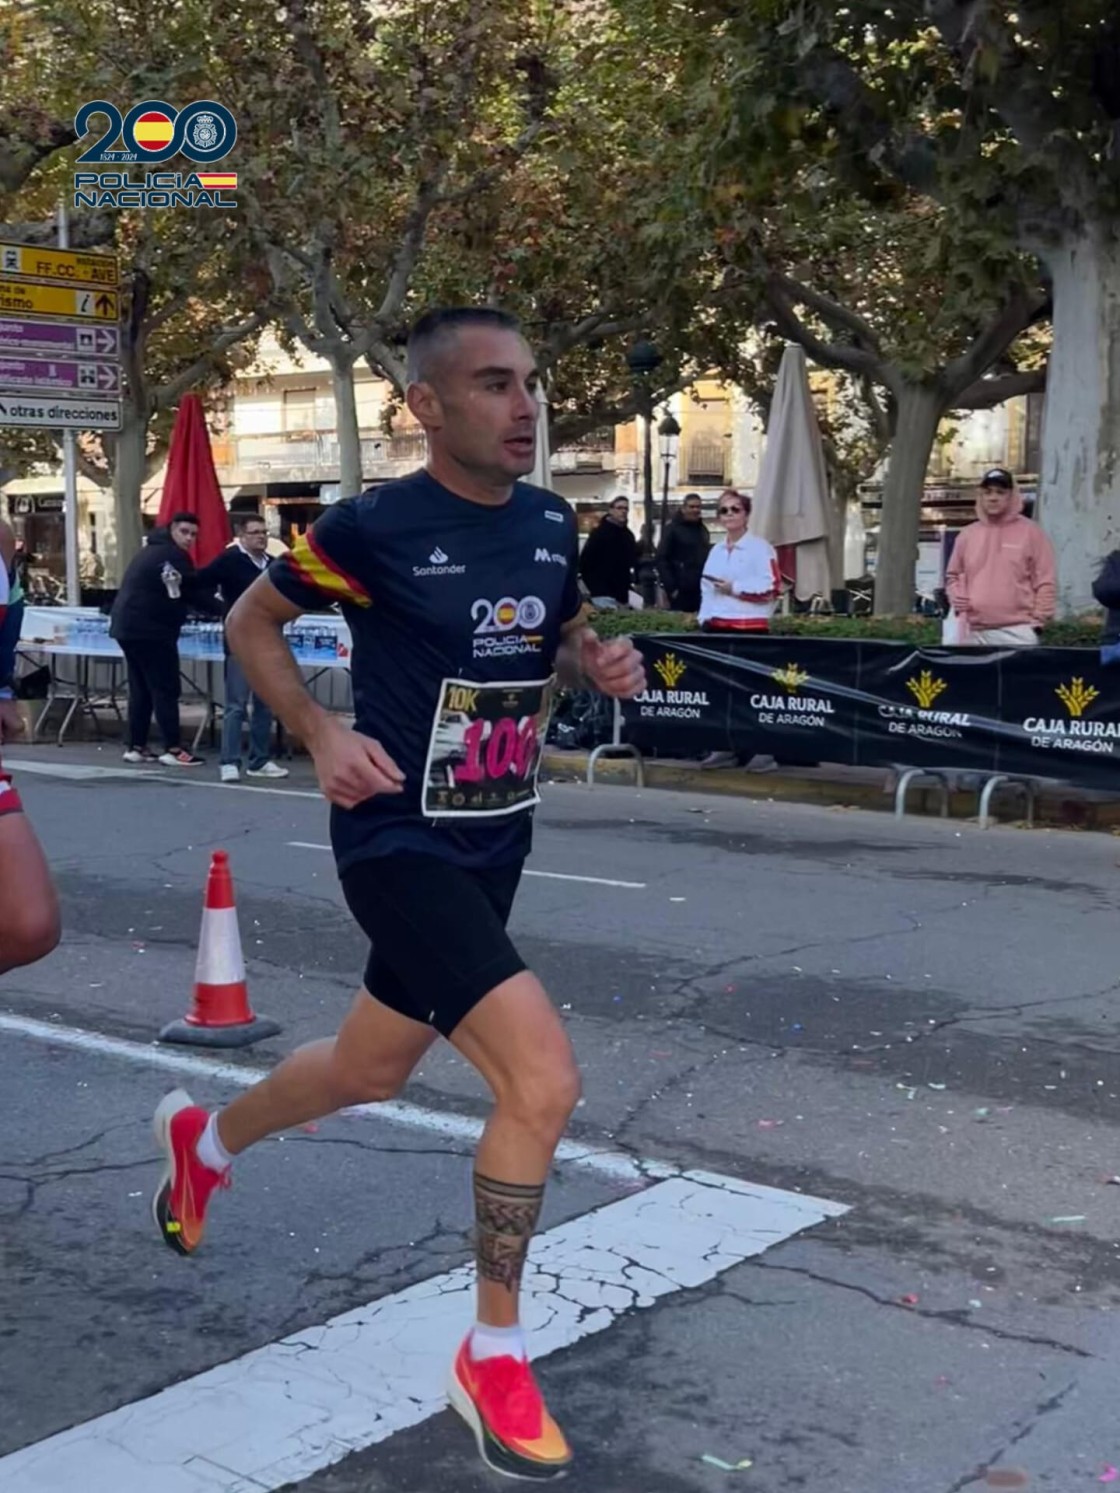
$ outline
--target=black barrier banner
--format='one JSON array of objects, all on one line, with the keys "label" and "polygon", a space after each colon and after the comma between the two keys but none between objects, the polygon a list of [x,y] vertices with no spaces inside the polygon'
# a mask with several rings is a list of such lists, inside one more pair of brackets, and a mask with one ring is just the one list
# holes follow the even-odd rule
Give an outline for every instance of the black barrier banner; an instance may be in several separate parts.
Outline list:
[{"label": "black barrier banner", "polygon": [[648,687],[640,699],[622,704],[627,739],[644,751],[678,755],[720,750],[769,753],[784,763],[828,762],[872,766],[926,766],[1060,778],[1096,787],[1120,787],[1120,668],[1102,666],[1096,649],[915,649],[905,643],[764,636],[688,635],[647,635],[634,639],[646,660]]}]

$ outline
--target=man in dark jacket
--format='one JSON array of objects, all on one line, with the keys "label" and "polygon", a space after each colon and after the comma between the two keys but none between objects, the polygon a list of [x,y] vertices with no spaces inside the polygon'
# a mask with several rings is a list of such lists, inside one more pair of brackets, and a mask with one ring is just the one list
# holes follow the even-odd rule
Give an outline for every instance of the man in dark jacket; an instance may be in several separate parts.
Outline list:
[{"label": "man in dark jacket", "polygon": [[639,553],[637,540],[628,526],[629,502],[622,496],[612,499],[607,513],[586,541],[579,560],[579,573],[592,599],[609,598],[624,606],[628,605],[631,586]]},{"label": "man in dark jacket", "polygon": [[701,578],[711,545],[710,534],[702,518],[702,501],[699,493],[686,494],[679,510],[662,535],[657,552],[658,573],[672,609],[697,614],[701,603]]},{"label": "man in dark jacket", "polygon": [[221,611],[211,593],[199,586],[197,573],[188,552],[198,535],[198,519],[190,513],[176,513],[167,529],[156,529],[127,568],[111,612],[110,634],[120,645],[128,666],[129,742],[123,759],[137,764],[157,759],[147,745],[153,709],[165,749],[157,760],[169,766],[197,766],[203,760],[182,746],[179,717],[180,681],[178,643],[181,630],[191,608],[216,615]]},{"label": "man in dark jacket", "polygon": [[[272,760],[270,752],[273,717],[266,704],[252,691],[239,661],[231,655],[227,643],[225,662],[225,694],[220,775],[223,782],[237,781],[240,776],[243,725],[251,707],[248,776],[273,779],[288,777],[288,770]],[[237,537],[234,543],[199,573],[198,582],[209,591],[219,590],[226,614],[254,581],[269,569],[267,529],[263,519],[256,513],[235,518]]]},{"label": "man in dark jacket", "polygon": [[1107,555],[1092,588],[1094,597],[1107,611],[1102,632],[1102,663],[1120,663],[1120,550],[1114,550]]}]

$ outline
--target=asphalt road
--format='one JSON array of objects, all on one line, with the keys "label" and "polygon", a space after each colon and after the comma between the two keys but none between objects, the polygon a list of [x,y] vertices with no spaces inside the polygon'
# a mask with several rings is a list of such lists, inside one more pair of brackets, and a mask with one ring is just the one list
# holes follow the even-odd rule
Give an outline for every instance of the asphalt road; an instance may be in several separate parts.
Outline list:
[{"label": "asphalt road", "polygon": [[[593,1493],[830,1487],[836,1493],[953,1493],[980,1487],[1089,1488],[1120,1462],[1117,1242],[1120,1098],[1116,841],[1106,836],[1003,830],[671,793],[550,785],[512,930],[565,1013],[585,1071],[585,1095],[549,1197],[541,1259],[590,1229],[579,1272],[567,1257],[557,1276],[583,1281],[579,1311],[539,1364],[542,1383],[579,1456],[566,1486]],[[170,1388],[175,1405],[218,1364],[246,1373],[273,1346],[376,1303],[403,1314],[391,1340],[406,1353],[424,1333],[408,1303],[468,1261],[470,1134],[486,1100],[476,1077],[445,1047],[426,1060],[392,1120],[352,1114],[265,1144],[241,1163],[202,1256],[182,1262],[159,1245],[146,1210],[155,1171],[147,1121],[158,1096],[179,1081],[214,1103],[294,1045],[331,1029],[350,999],[365,957],[324,850],[327,812],[304,775],[268,793],[163,775],[142,782],[90,748],[14,752],[52,774],[21,772],[20,787],[55,868],[64,901],[65,943],[48,961],[0,981],[0,1488],[6,1493],[51,1493],[20,1449],[38,1446]],[[209,1410],[189,1422],[201,1489],[297,1488],[307,1493],[469,1493],[494,1487],[457,1418],[418,1404],[412,1423],[389,1416],[381,1440],[360,1434],[293,1481],[225,1464]],[[253,1006],[282,1023],[281,1036],[233,1056],[235,1071],[170,1073],[149,1043],[189,1003],[205,869],[213,847],[231,852]],[[684,1232],[673,1289],[597,1294],[595,1255],[613,1218],[627,1243],[627,1266],[670,1241],[657,1215],[657,1177],[698,1172],[779,1192],[831,1201],[835,1216],[761,1228],[760,1243],[718,1256]],[[114,1493],[186,1487],[137,1469]],[[281,1440],[266,1406],[255,1433]]]}]

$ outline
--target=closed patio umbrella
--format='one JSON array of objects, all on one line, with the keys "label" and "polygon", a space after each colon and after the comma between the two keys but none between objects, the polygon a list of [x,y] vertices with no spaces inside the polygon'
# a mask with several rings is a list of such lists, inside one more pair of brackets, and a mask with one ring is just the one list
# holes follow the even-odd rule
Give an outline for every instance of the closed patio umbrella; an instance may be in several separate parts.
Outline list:
[{"label": "closed patio umbrella", "polygon": [[165,527],[176,513],[186,512],[196,515],[200,533],[190,553],[197,567],[202,567],[217,557],[229,543],[232,536],[229,516],[216,475],[202,403],[197,395],[188,393],[181,400],[173,430],[157,522]]},{"label": "closed patio umbrella", "polygon": [[829,550],[831,506],[821,437],[811,394],[804,350],[791,344],[785,348],[776,381],[759,480],[753,499],[751,530],[775,546],[783,574],[794,576],[794,595],[804,602],[818,594],[828,599],[831,593]]}]

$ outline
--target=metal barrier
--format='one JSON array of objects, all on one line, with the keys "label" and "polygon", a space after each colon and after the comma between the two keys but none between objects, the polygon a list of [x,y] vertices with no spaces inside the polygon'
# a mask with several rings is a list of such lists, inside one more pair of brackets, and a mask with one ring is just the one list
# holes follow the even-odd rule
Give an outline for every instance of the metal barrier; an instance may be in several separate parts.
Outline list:
[{"label": "metal barrier", "polygon": [[589,754],[587,773],[587,785],[592,788],[595,783],[595,770],[599,761],[609,755],[630,757],[635,761],[637,786],[643,789],[645,785],[644,760],[640,752],[635,746],[621,741],[621,732],[623,722],[620,703],[617,699],[613,701],[612,722],[612,740],[595,748]]}]

